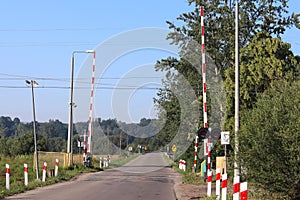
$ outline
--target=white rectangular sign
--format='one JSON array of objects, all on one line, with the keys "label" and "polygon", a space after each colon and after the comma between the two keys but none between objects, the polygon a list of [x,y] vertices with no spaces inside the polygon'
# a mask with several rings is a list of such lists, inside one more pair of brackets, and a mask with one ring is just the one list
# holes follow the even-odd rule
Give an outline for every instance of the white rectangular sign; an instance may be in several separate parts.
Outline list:
[{"label": "white rectangular sign", "polygon": [[230,132],[221,132],[221,143],[222,145],[226,145],[230,144]]}]

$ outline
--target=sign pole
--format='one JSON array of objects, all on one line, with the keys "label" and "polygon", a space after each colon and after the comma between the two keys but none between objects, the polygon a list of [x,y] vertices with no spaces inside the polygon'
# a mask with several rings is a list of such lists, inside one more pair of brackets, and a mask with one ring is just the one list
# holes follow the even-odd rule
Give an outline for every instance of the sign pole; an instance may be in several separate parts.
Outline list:
[{"label": "sign pole", "polygon": [[221,132],[221,144],[225,146],[224,149],[225,153],[224,151],[225,161],[225,175],[227,172],[226,173],[227,169],[227,145],[230,144],[230,132],[226,131],[227,132]]}]

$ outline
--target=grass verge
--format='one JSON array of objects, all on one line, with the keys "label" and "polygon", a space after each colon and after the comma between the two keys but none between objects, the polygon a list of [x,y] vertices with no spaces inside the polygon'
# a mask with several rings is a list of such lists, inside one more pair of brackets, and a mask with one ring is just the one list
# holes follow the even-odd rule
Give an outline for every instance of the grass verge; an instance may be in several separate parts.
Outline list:
[{"label": "grass verge", "polygon": [[[104,170],[97,167],[91,167],[87,168],[80,164],[71,166],[66,168],[59,167],[58,177],[47,177],[45,182],[41,182],[42,176],[42,167],[39,171],[39,180],[36,179],[36,173],[32,165],[33,161],[33,155],[21,155],[23,156],[18,156],[14,158],[0,157],[0,199],[3,199],[5,197],[20,193],[37,188],[37,187],[41,187],[53,184],[70,180],[81,174],[86,173],[91,173],[100,171]],[[118,167],[122,165],[139,156],[138,154],[131,156],[117,159],[112,161],[110,166],[107,168],[113,168]],[[10,188],[8,191],[6,188],[6,169],[5,165],[6,163],[10,165]],[[28,184],[26,187],[24,184],[24,163],[28,163]]]}]

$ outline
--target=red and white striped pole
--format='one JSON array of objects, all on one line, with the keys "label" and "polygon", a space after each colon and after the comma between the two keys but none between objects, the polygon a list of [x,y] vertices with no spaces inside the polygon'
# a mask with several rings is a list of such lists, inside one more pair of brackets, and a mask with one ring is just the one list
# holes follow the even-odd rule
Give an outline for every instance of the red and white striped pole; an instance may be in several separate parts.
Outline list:
[{"label": "red and white striped pole", "polygon": [[198,136],[196,136],[195,141],[195,145],[194,149],[195,147],[194,154],[194,167],[196,171],[197,162],[198,148]]},{"label": "red and white striped pole", "polygon": [[211,196],[211,192],[212,180],[212,172],[213,171],[209,170],[207,172],[207,196],[210,197]]},{"label": "red and white striped pole", "polygon": [[9,190],[10,188],[10,168],[9,164],[6,164],[6,189]]},{"label": "red and white striped pole", "polygon": [[248,198],[247,183],[248,182],[244,182],[240,184],[240,200],[247,200]]},{"label": "red and white striped pole", "polygon": [[[204,128],[208,128],[208,124],[207,105],[207,97],[206,92],[207,92],[206,73],[206,68],[205,49],[205,35],[204,16],[204,7],[202,6],[200,6],[201,24],[201,34],[202,60],[202,73],[203,91],[203,114]],[[207,143],[208,147],[207,164],[207,174],[211,173],[211,167],[210,162],[211,164],[210,157],[210,147],[211,139],[209,135]],[[211,182],[208,182],[207,193],[207,194],[211,194]]]},{"label": "red and white striped pole", "polygon": [[89,121],[88,128],[88,139],[87,152],[91,153],[91,145],[92,129],[92,122],[93,106],[94,90],[94,84],[95,80],[94,75],[95,77],[96,58],[96,51],[94,51],[93,54],[93,58],[92,71],[91,88],[90,101],[89,114],[89,118],[88,123]]},{"label": "red and white striped pole", "polygon": [[47,164],[48,163],[44,162],[43,171],[42,181],[45,182],[46,178]]},{"label": "red and white striped pole", "polygon": [[234,177],[233,186],[233,200],[239,200],[240,190],[240,178],[241,177],[238,176]]},{"label": "red and white striped pole", "polygon": [[220,196],[220,168],[217,168],[216,171],[216,194],[218,200]]},{"label": "red and white striped pole", "polygon": [[186,170],[186,161],[184,160],[182,160],[182,168],[185,173]]},{"label": "red and white striped pole", "polygon": [[207,89],[206,78],[206,68],[205,51],[205,41],[204,36],[205,32],[204,21],[204,7],[202,6],[200,7],[201,21],[201,32],[202,50],[202,69],[203,87],[203,112],[204,128],[208,128],[207,110],[206,89]]},{"label": "red and white striped pole", "polygon": [[58,173],[59,161],[60,160],[56,159],[55,166],[55,177],[58,176]]},{"label": "red and white striped pole", "polygon": [[87,144],[86,135],[87,137],[86,133],[84,133],[83,138],[84,142],[83,140],[83,165],[86,161],[87,148]]},{"label": "red and white striped pole", "polygon": [[227,174],[223,174],[222,177],[222,200],[226,200],[227,196]]},{"label": "red and white striped pole", "polygon": [[27,186],[28,184],[28,166],[25,162],[24,164],[24,185]]},{"label": "red and white striped pole", "polygon": [[[211,163],[210,159],[211,159],[210,153],[211,155],[210,144],[211,143],[207,143],[208,147],[207,165],[207,185],[208,183],[207,188],[207,196],[211,196],[211,192],[212,176]],[[209,142],[209,139],[208,140]]]}]

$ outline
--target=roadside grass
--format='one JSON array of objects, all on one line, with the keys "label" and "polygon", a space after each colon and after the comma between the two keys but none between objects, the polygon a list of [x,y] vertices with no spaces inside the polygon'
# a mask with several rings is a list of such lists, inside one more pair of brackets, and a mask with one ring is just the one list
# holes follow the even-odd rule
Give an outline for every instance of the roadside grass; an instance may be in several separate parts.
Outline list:
[{"label": "roadside grass", "polygon": [[205,184],[205,183],[202,178],[198,175],[193,173],[189,170],[188,169],[184,172],[183,170],[179,169],[178,164],[178,162],[173,161],[170,157],[165,154],[164,153],[164,157],[167,162],[170,166],[172,168],[176,171],[182,175],[182,183],[187,184],[191,184],[196,185],[201,184]]},{"label": "roadside grass", "polygon": [[[58,177],[49,177],[48,174],[45,182],[41,182],[42,176],[42,168],[44,167],[39,164],[39,180],[36,179],[35,167],[33,163],[33,155],[23,155],[13,158],[6,157],[0,156],[0,199],[9,196],[20,193],[40,187],[57,183],[70,180],[76,177],[81,174],[86,173],[91,173],[105,170],[95,166],[97,162],[95,159],[94,166],[87,168],[80,164],[70,166],[66,168],[59,166]],[[133,156],[123,158],[121,157],[111,162],[111,166],[107,168],[112,168],[120,166],[124,164],[137,157],[139,155],[133,155]],[[10,188],[8,191],[6,188],[6,169],[5,164],[9,164],[10,168]],[[28,184],[26,187],[24,184],[24,163],[28,163]],[[54,170],[54,162],[49,161],[50,164],[48,165],[48,169],[53,168]],[[45,159],[47,163],[49,162]]]},{"label": "roadside grass", "polygon": [[[285,195],[274,193],[272,193],[262,188],[257,188],[253,182],[249,181],[248,182],[248,199],[251,200],[258,200],[263,199],[268,200],[272,200],[276,199],[281,200],[285,200],[290,199]],[[165,155],[164,156],[165,159],[173,169],[182,175],[182,183],[184,184],[201,185],[206,185],[206,183],[201,176],[193,173],[192,173],[190,169],[185,172],[184,171],[179,169],[178,164],[178,162],[175,162],[171,159]],[[231,199],[233,198],[232,194],[233,190],[233,172],[230,171],[228,174],[230,178],[228,179],[227,186],[227,199]],[[205,200],[211,200],[216,199],[216,195],[212,193],[212,197],[204,197],[198,199]],[[216,186],[215,181],[215,176],[213,176],[212,184],[212,188]]]}]

